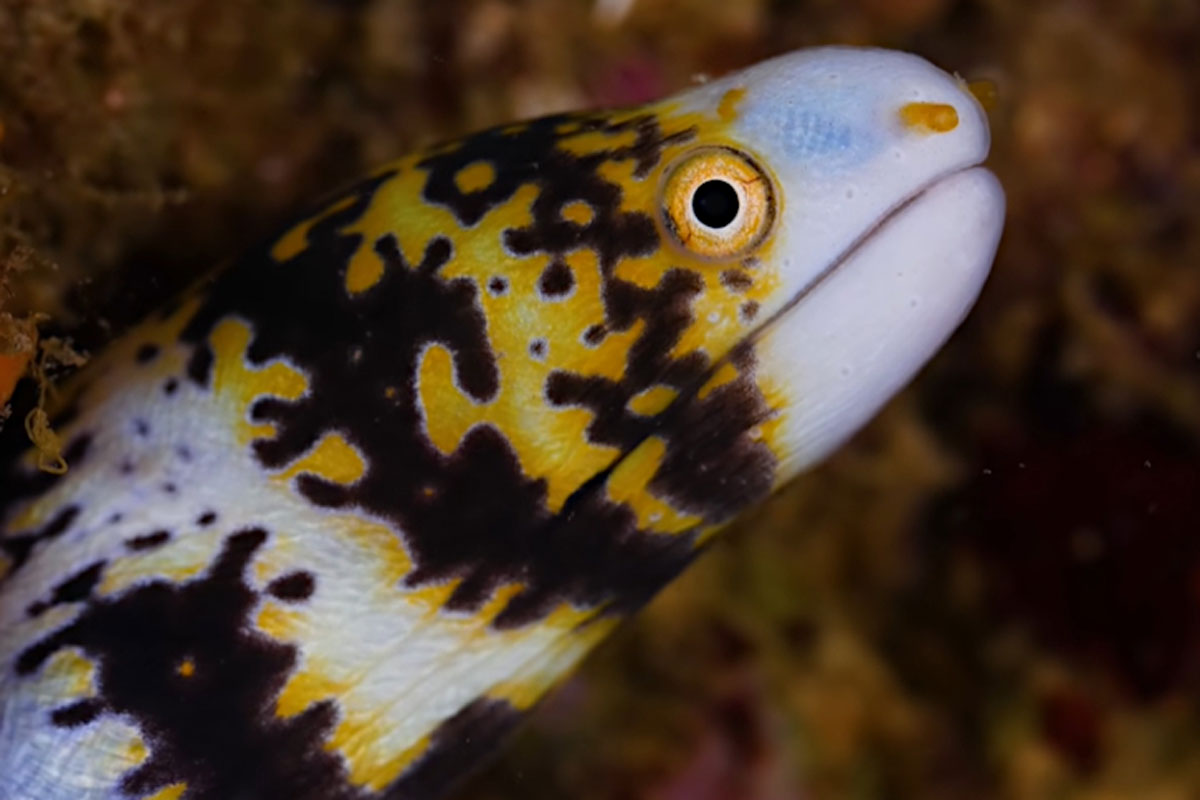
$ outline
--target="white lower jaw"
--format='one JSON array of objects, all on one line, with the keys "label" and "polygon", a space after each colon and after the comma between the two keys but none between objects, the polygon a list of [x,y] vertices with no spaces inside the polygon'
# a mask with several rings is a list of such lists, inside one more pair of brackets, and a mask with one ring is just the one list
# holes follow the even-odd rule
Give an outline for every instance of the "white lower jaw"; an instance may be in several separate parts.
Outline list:
[{"label": "white lower jaw", "polygon": [[890,216],[850,256],[761,334],[755,349],[765,385],[781,394],[783,418],[777,450],[783,457],[778,474],[781,482],[827,455],[869,420],[879,408],[910,380],[958,326],[974,302],[989,272],[1004,220],[1004,194],[996,178],[984,168],[975,167],[944,178]]}]

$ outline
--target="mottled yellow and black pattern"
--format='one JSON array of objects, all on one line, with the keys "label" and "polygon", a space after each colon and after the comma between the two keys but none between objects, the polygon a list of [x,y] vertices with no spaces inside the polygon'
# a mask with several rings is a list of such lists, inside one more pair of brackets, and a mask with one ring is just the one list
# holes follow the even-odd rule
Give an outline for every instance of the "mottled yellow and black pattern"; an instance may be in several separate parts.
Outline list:
[{"label": "mottled yellow and black pattern", "polygon": [[[39,474],[30,455],[13,462],[1,489],[0,748],[10,748],[1,795],[36,798],[433,798],[492,746],[582,654],[689,564],[710,534],[777,485],[794,450],[780,431],[793,396],[783,377],[761,368],[755,333],[795,301],[778,233],[793,191],[735,125],[755,87],[734,82],[703,97],[622,112],[562,115],[491,130],[396,161],[323,203],[293,228],[249,252],[121,339],[68,387],[57,421],[69,441],[66,476]],[[711,231],[687,229],[711,211],[688,211],[695,188],[725,171],[748,233],[728,246],[724,220]]]}]

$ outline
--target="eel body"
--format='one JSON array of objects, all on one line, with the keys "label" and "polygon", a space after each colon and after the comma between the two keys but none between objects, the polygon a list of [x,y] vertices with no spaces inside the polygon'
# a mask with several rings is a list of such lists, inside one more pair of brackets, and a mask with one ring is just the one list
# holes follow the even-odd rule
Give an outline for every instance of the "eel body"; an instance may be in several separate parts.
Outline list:
[{"label": "eel body", "polygon": [[236,260],[117,340],[64,387],[56,424],[68,442],[66,475],[44,474],[28,452],[0,471],[0,797],[9,800],[359,800],[439,797],[603,637],[687,566],[722,526],[843,441],[915,373],[964,317],[989,270],[1003,219],[1003,193],[984,168],[988,130],[982,110],[957,80],[913,56],[878,50],[827,48],[790,54],[642,108],[562,115],[500,127],[399,159],[327,200],[289,229]]}]

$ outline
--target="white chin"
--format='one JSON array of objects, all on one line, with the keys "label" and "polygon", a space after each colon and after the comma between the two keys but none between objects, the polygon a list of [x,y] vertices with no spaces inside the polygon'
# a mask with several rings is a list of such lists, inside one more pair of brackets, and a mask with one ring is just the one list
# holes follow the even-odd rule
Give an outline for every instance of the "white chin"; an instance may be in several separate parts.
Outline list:
[{"label": "white chin", "polygon": [[888,218],[850,256],[762,334],[757,350],[760,371],[786,398],[779,451],[787,454],[779,472],[781,481],[824,457],[868,421],[880,407],[912,378],[958,326],[978,296],[992,263],[1004,220],[1004,192],[990,171],[976,167],[947,176]]}]

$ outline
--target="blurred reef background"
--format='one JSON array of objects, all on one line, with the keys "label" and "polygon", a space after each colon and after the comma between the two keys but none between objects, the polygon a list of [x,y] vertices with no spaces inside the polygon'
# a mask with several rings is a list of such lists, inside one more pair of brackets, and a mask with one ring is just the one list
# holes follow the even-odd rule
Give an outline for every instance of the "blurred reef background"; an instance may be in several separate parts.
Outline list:
[{"label": "blurred reef background", "polygon": [[[912,50],[965,77],[995,82],[993,165],[1009,193],[1009,221],[995,269],[975,313],[918,381],[837,456],[745,519],[692,570],[606,645],[457,796],[462,800],[832,800],[837,798],[1183,800],[1200,797],[1200,9],[1196,0],[427,0],[298,0],[294,2],[81,0],[0,0],[0,273],[8,282],[0,306],[0,355],[31,348],[29,321],[89,351],[201,273],[270,231],[316,197],[410,147],[516,118],[587,106],[636,103],[789,49],[825,43],[873,44]],[[21,416],[35,393],[28,382],[16,397]]]}]

